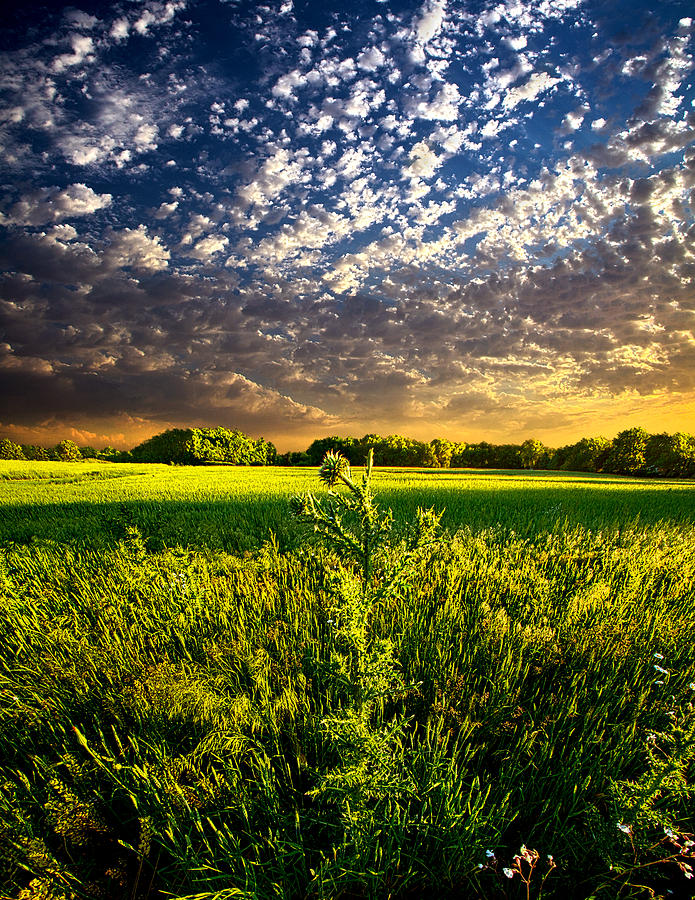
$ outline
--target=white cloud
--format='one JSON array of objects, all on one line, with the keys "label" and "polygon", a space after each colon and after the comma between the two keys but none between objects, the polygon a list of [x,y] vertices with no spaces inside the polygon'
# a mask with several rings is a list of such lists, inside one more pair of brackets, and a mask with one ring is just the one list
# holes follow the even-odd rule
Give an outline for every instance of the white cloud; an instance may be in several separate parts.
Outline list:
[{"label": "white cloud", "polygon": [[426,44],[430,41],[439,33],[445,20],[446,14],[446,0],[430,0],[423,7],[420,15],[414,25],[416,40],[422,44]]},{"label": "white cloud", "polygon": [[139,153],[157,149],[156,139],[158,134],[157,126],[147,123],[143,123],[138,128],[133,137],[134,147],[135,151]]},{"label": "white cloud", "polygon": [[163,202],[154,214],[154,217],[159,220],[164,219],[172,215],[179,205],[178,201],[173,201],[169,203]]},{"label": "white cloud", "polygon": [[512,50],[518,51],[525,48],[527,45],[527,38],[524,34],[519,36],[506,38],[505,41]]},{"label": "white cloud", "polygon": [[14,204],[5,220],[8,224],[27,225],[38,225],[91,214],[110,205],[112,201],[112,194],[97,194],[89,187],[82,183],[75,183],[60,191],[57,187],[40,189]]},{"label": "white cloud", "polygon": [[53,71],[57,73],[62,73],[67,68],[78,65],[85,61],[90,59],[94,49],[94,43],[92,38],[87,36],[74,34],[70,40],[73,51],[71,54],[61,54],[54,59],[52,67]]},{"label": "white cloud", "polygon": [[376,47],[372,47],[362,51],[357,58],[357,66],[361,69],[368,71],[374,71],[385,64],[385,58],[382,52]]},{"label": "white cloud", "polygon": [[461,99],[457,85],[450,83],[444,83],[431,101],[421,100],[409,106],[411,113],[421,118],[432,120],[451,121],[458,119]]},{"label": "white cloud", "polygon": [[410,164],[405,168],[403,173],[405,177],[413,179],[426,178],[431,178],[442,164],[444,160],[433,151],[426,142],[422,141],[415,144],[411,151]]},{"label": "white cloud", "polygon": [[165,269],[171,253],[161,243],[159,236],[149,237],[146,226],[141,224],[135,229],[127,228],[109,233],[110,243],[104,254],[109,263],[117,267],[131,267],[137,270],[150,271],[159,271]]},{"label": "white cloud", "polygon": [[66,12],[66,19],[77,27],[87,30],[91,30],[99,23],[99,19],[95,16],[86,13],[80,10],[75,9],[71,9]]},{"label": "white cloud", "polygon": [[196,243],[189,255],[202,261],[207,260],[225,249],[229,242],[227,237],[219,235],[209,235]]},{"label": "white cloud", "polygon": [[479,131],[480,136],[484,138],[490,138],[496,136],[500,129],[502,123],[495,120],[489,120]]},{"label": "white cloud", "polygon": [[534,72],[524,84],[512,89],[504,96],[503,103],[504,108],[508,110],[515,108],[520,102],[530,102],[536,99],[538,95],[550,89],[560,82],[561,78],[553,77],[545,72]]},{"label": "white cloud", "polygon": [[564,118],[562,124],[564,128],[570,131],[578,130],[583,123],[585,115],[583,111],[576,110],[567,114]]},{"label": "white cloud", "polygon": [[126,39],[128,36],[130,28],[128,20],[125,18],[119,18],[113,22],[110,33],[115,40],[119,42]]},{"label": "white cloud", "polygon": [[299,70],[295,70],[280,76],[272,90],[273,96],[294,102],[296,98],[294,94],[294,89],[305,82],[305,77]]},{"label": "white cloud", "polygon": [[172,21],[177,12],[184,9],[187,5],[186,0],[167,0],[167,2],[150,2],[146,4],[145,8],[139,17],[134,23],[133,27],[140,35],[145,36],[148,34],[151,26],[156,25],[166,24]]}]

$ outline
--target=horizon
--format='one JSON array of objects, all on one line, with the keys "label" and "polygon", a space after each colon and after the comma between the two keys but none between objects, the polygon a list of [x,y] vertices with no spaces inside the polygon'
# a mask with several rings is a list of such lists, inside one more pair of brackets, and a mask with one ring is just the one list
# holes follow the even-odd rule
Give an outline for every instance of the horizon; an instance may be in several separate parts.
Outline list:
[{"label": "horizon", "polygon": [[424,0],[361,0],[351,5],[313,0],[122,0],[45,6],[34,2],[11,5],[0,40],[3,175],[0,196],[0,438],[49,446],[67,438],[81,445],[131,447],[171,427],[205,427],[209,421],[272,441],[281,453],[305,447],[319,435],[401,434],[416,439],[519,444],[532,437],[553,448],[641,426],[651,433],[693,432],[695,417],[695,203],[695,42],[691,4],[565,0]]},{"label": "horizon", "polygon": [[[358,442],[372,436],[381,439],[387,439],[391,437],[398,437],[416,441],[425,445],[440,440],[469,447],[484,443],[494,446],[521,446],[525,440],[540,440],[531,434],[521,441],[488,441],[484,438],[468,441],[464,439],[453,440],[443,435],[435,435],[425,439],[415,438],[411,435],[404,435],[395,433],[383,434],[376,432],[368,432],[362,435],[354,434],[341,434],[333,433],[316,436],[306,446],[279,448],[271,441],[278,454],[293,453],[301,453],[307,451],[314,442],[336,439],[340,440],[351,439]],[[592,440],[606,440],[611,443],[621,434],[627,431],[645,430],[650,437],[670,432],[651,432],[639,425],[633,425],[613,435],[591,433],[583,435],[575,441],[569,441],[564,444],[557,445],[542,443],[545,451],[554,452],[568,446],[572,446],[585,439]],[[202,425],[198,426],[177,426],[176,429],[185,431],[197,428],[204,430],[213,430],[224,426]],[[137,445],[114,446],[113,449],[120,451],[130,451],[147,442],[151,438],[146,438]],[[80,445],[71,436],[60,439],[71,441],[81,448],[91,447],[100,452],[104,447],[84,443]],[[265,439],[264,435],[244,435],[252,440]],[[21,446],[33,446],[30,442],[16,442]],[[52,445],[38,445],[48,450],[52,449]],[[158,437],[164,432],[160,432],[149,437]],[[0,440],[4,440],[6,436],[0,435]],[[690,435],[688,432],[675,432]]]}]

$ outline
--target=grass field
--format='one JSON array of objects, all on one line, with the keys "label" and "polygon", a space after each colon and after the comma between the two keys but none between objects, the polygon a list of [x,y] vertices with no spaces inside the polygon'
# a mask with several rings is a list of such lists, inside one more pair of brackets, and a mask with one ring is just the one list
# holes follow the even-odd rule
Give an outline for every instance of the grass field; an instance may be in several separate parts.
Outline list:
[{"label": "grass field", "polygon": [[[291,516],[289,498],[308,489],[325,496],[313,470],[3,462],[0,476],[0,896],[25,900],[42,897],[217,898],[546,898],[691,897],[694,818],[695,699],[695,483],[562,474],[391,470],[374,472],[376,498],[395,513],[367,585],[346,555],[326,546]],[[442,537],[419,547],[406,542],[418,506],[444,510]]]},{"label": "grass field", "polygon": [[[175,546],[210,547],[235,552],[259,548],[272,530],[282,548],[296,546],[300,534],[288,514],[287,502],[292,495],[317,488],[315,468],[178,467],[153,464],[68,463],[0,461],[0,543],[47,538],[111,543],[121,538],[128,523],[138,526],[152,550]],[[444,509],[442,524],[451,531],[466,525],[474,530],[500,526],[526,536],[566,525],[596,529],[623,528],[637,523],[695,524],[695,480],[628,479],[620,476],[542,472],[501,472],[477,470],[389,469],[374,472],[374,484],[382,505],[392,508],[397,519],[404,521],[413,516],[418,505]]]}]

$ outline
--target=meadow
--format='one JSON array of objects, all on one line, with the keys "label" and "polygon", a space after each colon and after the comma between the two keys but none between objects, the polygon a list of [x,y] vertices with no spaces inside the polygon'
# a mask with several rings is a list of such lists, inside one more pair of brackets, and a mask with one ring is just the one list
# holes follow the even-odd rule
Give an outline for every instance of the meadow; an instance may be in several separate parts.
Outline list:
[{"label": "meadow", "polygon": [[[40,897],[231,898],[553,898],[692,897],[695,692],[695,482],[571,474],[441,470],[375,470],[371,484],[383,512],[367,579],[345,541],[322,536],[293,513],[290,498],[311,490],[325,509],[327,490],[313,469],[7,462],[0,467],[0,894],[23,900]],[[361,517],[344,508],[340,528],[360,534]],[[418,516],[418,506],[442,512],[439,531],[434,517]]]}]

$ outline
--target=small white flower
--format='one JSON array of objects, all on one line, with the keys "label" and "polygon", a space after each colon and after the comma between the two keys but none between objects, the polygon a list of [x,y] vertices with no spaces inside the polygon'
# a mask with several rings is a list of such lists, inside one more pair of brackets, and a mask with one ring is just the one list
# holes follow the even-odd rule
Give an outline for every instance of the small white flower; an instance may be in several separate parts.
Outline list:
[{"label": "small white flower", "polygon": [[658,672],[662,674],[669,674],[668,670],[656,664],[655,663],[654,668],[657,672]]},{"label": "small white flower", "polygon": [[624,833],[630,835],[632,832],[631,825],[618,822],[617,824],[617,828]]},{"label": "small white flower", "polygon": [[487,851],[486,849],[486,856],[490,859],[495,858],[495,854],[494,851],[488,849]]},{"label": "small white flower", "polygon": [[691,682],[689,685],[690,690],[695,691],[695,682]]},{"label": "small white flower", "polygon": [[667,837],[671,838],[675,838],[676,836],[675,832],[670,828],[666,826],[664,826],[664,831]]},{"label": "small white flower", "polygon": [[511,868],[507,867],[504,867],[502,871],[505,876],[511,880],[514,876],[514,872]]},{"label": "small white flower", "polygon": [[659,660],[663,660],[664,658],[664,656],[662,654],[658,653],[654,653],[652,657]]},{"label": "small white flower", "polygon": [[653,681],[653,684],[658,685],[663,685],[665,682],[662,680],[657,679]]}]

